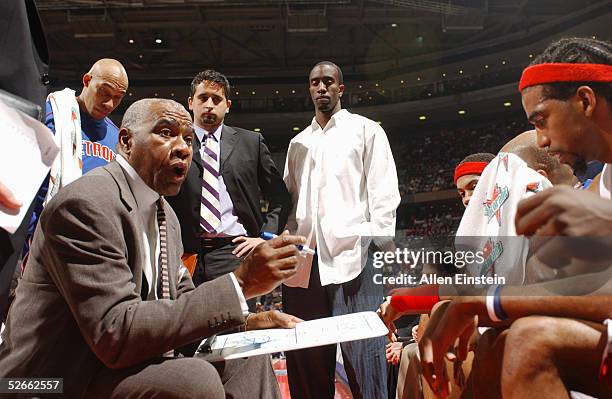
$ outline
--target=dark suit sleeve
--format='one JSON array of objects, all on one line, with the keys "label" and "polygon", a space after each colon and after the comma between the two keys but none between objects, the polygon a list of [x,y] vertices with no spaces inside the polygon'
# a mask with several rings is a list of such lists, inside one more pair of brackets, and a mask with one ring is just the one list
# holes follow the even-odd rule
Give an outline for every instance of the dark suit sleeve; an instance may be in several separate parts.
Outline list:
[{"label": "dark suit sleeve", "polygon": [[[83,193],[52,201],[48,210],[43,213],[39,232],[42,236],[35,239],[33,251],[44,258],[49,274],[69,307],[86,343],[106,367],[115,369],[132,366],[156,357],[165,352],[192,342],[217,332],[243,323],[242,309],[231,278],[227,276],[205,283],[194,289],[189,277],[184,275],[178,283],[178,298],[173,300],[142,301],[136,288],[130,263],[134,263],[134,254],[128,254],[128,247],[138,245],[139,237],[130,237],[125,224],[125,211],[121,214],[118,207],[123,204],[102,206],[95,201],[96,193]],[[181,261],[177,257],[174,266]]]},{"label": "dark suit sleeve", "polygon": [[259,152],[258,179],[261,193],[264,199],[268,200],[269,204],[265,222],[261,230],[280,234],[286,225],[289,213],[292,207],[292,201],[290,195],[282,178],[261,135],[258,135],[259,139]]}]

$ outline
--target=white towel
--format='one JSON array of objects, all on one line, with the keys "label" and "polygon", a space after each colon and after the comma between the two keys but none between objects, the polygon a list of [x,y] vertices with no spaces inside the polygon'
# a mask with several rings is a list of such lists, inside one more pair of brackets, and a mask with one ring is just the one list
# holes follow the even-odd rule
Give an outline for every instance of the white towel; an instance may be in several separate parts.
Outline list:
[{"label": "white towel", "polygon": [[522,284],[525,280],[525,263],[528,252],[528,240],[517,237],[515,226],[515,217],[519,201],[527,197],[552,186],[549,180],[529,167],[521,158],[513,154],[500,152],[496,157],[484,170],[461,220],[455,243],[457,249],[483,250],[485,262],[471,264],[468,268],[468,273],[477,276],[500,276],[506,278],[506,284]]},{"label": "white towel", "polygon": [[51,105],[54,119],[55,129],[55,140],[60,149],[59,153],[51,167],[49,187],[45,201],[45,204],[62,188],[73,181],[82,176],[82,147],[81,124],[79,108],[75,95],[75,91],[68,88],[49,94],[48,99]]},{"label": "white towel", "polygon": [[612,199],[612,193],[611,195],[612,185],[612,170],[609,164],[604,164],[601,174],[599,184],[599,190],[600,196],[606,199]]}]

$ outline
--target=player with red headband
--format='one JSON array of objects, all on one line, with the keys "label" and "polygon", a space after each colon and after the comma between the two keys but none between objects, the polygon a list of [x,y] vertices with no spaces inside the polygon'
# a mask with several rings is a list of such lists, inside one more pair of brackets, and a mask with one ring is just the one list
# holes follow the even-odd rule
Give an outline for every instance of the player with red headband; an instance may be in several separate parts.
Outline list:
[{"label": "player with red headband", "polygon": [[462,200],[463,205],[467,207],[474,190],[479,179],[486,166],[495,158],[495,155],[490,153],[475,153],[477,154],[472,154],[463,159],[457,166],[454,173],[454,183]]},{"label": "player with red headband", "polygon": [[[523,399],[549,397],[569,398],[569,390],[576,390],[597,397],[611,397],[612,391],[605,383],[611,384],[612,327],[601,322],[612,317],[611,269],[607,268],[537,285],[518,287],[491,287],[485,295],[457,297],[439,307],[435,324],[426,331],[420,343],[423,374],[440,398],[445,396],[448,378],[445,373],[443,359],[448,349],[456,340],[474,328],[475,315],[480,325],[501,326],[511,324],[506,333],[499,335],[497,347],[503,351],[497,362],[499,381],[498,396]],[[546,148],[562,162],[578,168],[586,162],[594,159],[607,163],[600,182],[603,199],[590,192],[572,190],[568,187],[553,187],[522,201],[519,206],[516,219],[517,234],[580,237],[612,235],[612,205],[610,201],[612,150],[612,45],[606,42],[583,38],[568,38],[553,43],[524,71],[520,84],[523,106],[529,120],[536,128],[538,145]],[[479,384],[493,381],[474,381]],[[585,253],[574,253],[575,258]]]},{"label": "player with red headband", "polygon": [[[387,345],[387,360],[391,357],[397,361],[401,358],[401,365],[397,387],[397,399],[404,399],[423,398],[417,345],[419,333],[426,329],[429,318],[429,312],[438,299],[437,286],[421,286],[423,296],[409,297],[395,297],[395,304],[398,309],[410,308],[411,310],[418,309],[424,313],[420,315],[420,323],[412,328],[412,336],[415,342],[404,347],[401,342],[392,342]],[[454,182],[464,206],[467,207],[478,182],[480,176],[490,161],[494,159],[496,155],[489,153],[477,153],[466,156],[456,167],[454,174]]]}]

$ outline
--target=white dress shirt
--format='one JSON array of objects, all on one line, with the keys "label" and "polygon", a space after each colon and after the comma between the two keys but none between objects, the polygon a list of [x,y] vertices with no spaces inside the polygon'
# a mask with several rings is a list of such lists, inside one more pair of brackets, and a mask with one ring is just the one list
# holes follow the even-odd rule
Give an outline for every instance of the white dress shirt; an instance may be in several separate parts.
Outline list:
[{"label": "white dress shirt", "polygon": [[[343,283],[358,277],[364,265],[371,236],[393,237],[395,233],[396,209],[400,202],[396,167],[385,132],[377,123],[364,117],[341,110],[332,116],[325,128],[321,128],[314,117],[311,125],[290,141],[284,173],[284,179],[295,206],[289,217],[288,226],[291,233],[306,237],[308,246],[317,250],[319,272],[322,285]],[[307,288],[312,264],[312,255],[301,259],[297,274],[284,283],[289,286]]]},{"label": "white dress shirt", "polygon": [[[158,265],[160,250],[159,228],[157,222],[157,209],[156,202],[161,196],[148,186],[123,156],[118,154],[115,159],[126,172],[128,176],[127,180],[131,190],[134,195],[142,221],[144,227],[142,244],[146,260],[144,273],[146,277],[149,291],[146,298],[150,300],[158,299],[157,295]],[[248,313],[248,305],[234,274],[230,272],[230,276],[236,289],[244,316]],[[187,270],[182,264],[179,265],[180,271],[178,275],[180,279]]]},{"label": "white dress shirt", "polygon": [[[161,196],[148,186],[128,162],[127,160],[120,155],[116,155],[116,160],[126,172],[128,177],[128,184],[134,195],[142,221],[144,227],[143,232],[143,238],[142,242],[146,259],[144,272],[148,286],[147,300],[157,299],[157,269],[160,250],[159,228],[157,222],[157,211],[156,202]],[[143,290],[147,288],[143,286]]]},{"label": "white dress shirt", "polygon": [[[227,189],[220,171],[219,169],[219,195],[221,219],[220,226],[216,229],[216,233],[210,235],[204,234],[208,237],[239,236],[246,236],[247,234],[246,230],[234,213],[233,203]],[[205,141],[204,136],[209,134],[208,131],[194,124],[195,133],[201,143],[200,154],[204,159],[204,151]],[[220,143],[223,124],[220,124],[213,134],[218,143]],[[219,161],[219,166],[221,170],[220,146],[219,144],[219,153],[216,154]]]}]

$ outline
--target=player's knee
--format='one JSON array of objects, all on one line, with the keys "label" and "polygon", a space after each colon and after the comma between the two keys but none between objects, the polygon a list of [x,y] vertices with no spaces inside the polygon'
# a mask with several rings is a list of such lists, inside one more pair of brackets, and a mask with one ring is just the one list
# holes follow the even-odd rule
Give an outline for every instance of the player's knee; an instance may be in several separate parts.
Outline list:
[{"label": "player's knee", "polygon": [[532,355],[536,352],[541,352],[549,349],[555,342],[558,336],[556,329],[557,322],[555,318],[540,316],[531,316],[516,320],[509,329],[506,339],[506,347],[512,351],[522,351]]}]

